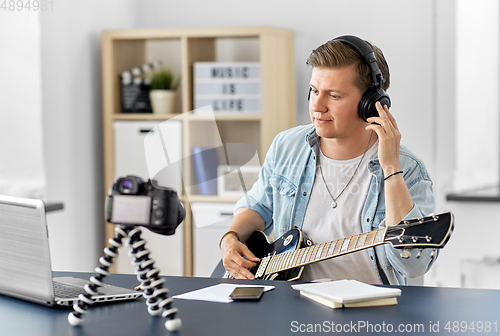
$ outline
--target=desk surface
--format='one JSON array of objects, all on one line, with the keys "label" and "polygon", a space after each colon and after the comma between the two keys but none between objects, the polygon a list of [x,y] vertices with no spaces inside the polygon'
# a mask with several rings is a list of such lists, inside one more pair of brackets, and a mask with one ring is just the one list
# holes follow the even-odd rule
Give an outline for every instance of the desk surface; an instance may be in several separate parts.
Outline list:
[{"label": "desk surface", "polygon": [[[402,295],[395,306],[342,309],[330,309],[304,297],[290,287],[289,282],[259,280],[251,283],[275,285],[275,289],[267,293],[257,302],[235,302],[226,304],[184,300],[175,300],[183,326],[178,335],[260,335],[327,334],[338,328],[342,328],[347,335],[387,335],[390,328],[400,334],[410,334],[420,328],[420,334],[445,335],[460,333],[466,335],[473,334],[472,330],[461,332],[464,321],[469,329],[473,321],[477,334],[480,321],[483,327],[481,334],[500,334],[500,291],[494,290],[418,287],[401,287]],[[51,308],[6,297],[0,295],[0,336],[21,335],[39,336],[132,335],[171,335],[164,327],[164,319],[149,316],[143,298],[135,301],[107,304],[91,307],[81,327],[71,327],[66,320],[70,310]],[[166,285],[172,295],[178,294],[224,282],[239,283],[250,283],[245,281],[208,278],[166,277]],[[106,279],[108,283],[131,288],[138,284],[134,275],[112,275]],[[88,279],[91,274],[57,272],[57,276],[74,276]],[[487,333],[487,320],[491,325]],[[450,330],[446,329],[448,321]]]}]

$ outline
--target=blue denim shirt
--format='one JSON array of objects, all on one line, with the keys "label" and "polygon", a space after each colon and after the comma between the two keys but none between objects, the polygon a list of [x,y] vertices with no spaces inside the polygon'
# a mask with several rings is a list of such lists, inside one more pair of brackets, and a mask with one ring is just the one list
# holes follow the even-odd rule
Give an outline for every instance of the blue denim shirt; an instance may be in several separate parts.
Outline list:
[{"label": "blue denim shirt", "polygon": [[[295,226],[301,230],[316,172],[316,159],[319,153],[319,138],[312,124],[293,128],[278,134],[270,147],[260,172],[258,180],[247,194],[238,201],[235,208],[248,208],[260,213],[265,223],[265,233],[269,235],[274,229],[274,236],[278,238]],[[407,279],[423,275],[437,257],[431,258],[431,249],[425,249],[419,259],[415,257],[419,249],[410,249],[411,257],[407,259],[401,258],[401,250],[393,248],[391,244],[385,244],[367,249],[377,275],[382,279],[378,267],[383,271],[390,284],[407,284]],[[432,182],[422,161],[403,146],[400,146],[400,163],[403,174],[414,203],[413,209],[406,215],[405,220],[420,216],[425,216],[434,211],[435,203],[432,187]],[[383,172],[376,154],[368,163],[368,168],[372,176],[368,192],[360,219],[362,231],[366,232],[385,227],[385,205]]]}]

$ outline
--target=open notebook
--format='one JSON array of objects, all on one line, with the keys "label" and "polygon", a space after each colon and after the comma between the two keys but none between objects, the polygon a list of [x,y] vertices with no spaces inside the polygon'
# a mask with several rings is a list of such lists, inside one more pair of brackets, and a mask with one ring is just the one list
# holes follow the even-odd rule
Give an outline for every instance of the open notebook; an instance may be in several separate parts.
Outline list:
[{"label": "open notebook", "polygon": [[[67,277],[53,279],[49,249],[48,232],[46,224],[45,203],[41,200],[4,196],[0,196],[0,294],[6,295],[52,306],[57,305],[68,306],[78,299],[78,295],[84,292],[83,287],[89,280]],[[107,285],[98,289],[100,294],[92,298],[97,302],[132,299],[139,298],[142,294],[133,290]]]}]

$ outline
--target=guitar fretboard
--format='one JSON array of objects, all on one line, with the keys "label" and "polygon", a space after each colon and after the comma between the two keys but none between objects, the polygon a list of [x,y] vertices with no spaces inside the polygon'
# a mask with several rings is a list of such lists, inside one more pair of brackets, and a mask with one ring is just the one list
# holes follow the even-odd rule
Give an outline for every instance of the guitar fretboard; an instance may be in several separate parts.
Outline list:
[{"label": "guitar fretboard", "polygon": [[288,252],[273,256],[265,272],[266,275],[275,273],[289,269],[306,265],[312,263],[329,259],[338,256],[375,246],[380,245],[385,243],[385,238],[386,228],[384,228],[341,239]]}]

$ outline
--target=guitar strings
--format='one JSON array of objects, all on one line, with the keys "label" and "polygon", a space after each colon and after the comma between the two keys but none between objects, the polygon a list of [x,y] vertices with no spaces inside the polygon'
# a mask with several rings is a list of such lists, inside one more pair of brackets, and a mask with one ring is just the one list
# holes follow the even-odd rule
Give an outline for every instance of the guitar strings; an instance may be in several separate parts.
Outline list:
[{"label": "guitar strings", "polygon": [[[428,219],[430,220],[418,221],[406,224],[403,224],[407,227],[412,227],[417,225],[429,223],[435,221],[434,219]],[[401,224],[396,224],[398,225],[391,226],[387,228],[387,231],[394,231],[401,230],[400,225]]]},{"label": "guitar strings", "polygon": [[[301,252],[306,254],[310,252],[303,252],[314,248],[314,246],[309,246],[304,248],[279,254],[281,261],[278,261],[278,263],[282,263],[283,261],[288,260],[287,264],[288,264],[297,257],[293,256],[290,260],[288,255],[295,255]],[[417,225],[429,223],[437,220],[433,218],[425,220],[425,219],[412,222],[409,222],[404,225],[407,227],[412,227]],[[392,233],[401,230],[400,224],[398,224],[387,228],[386,233]],[[283,270],[290,268],[284,265],[274,265],[274,267],[277,267]],[[275,271],[268,273],[268,269],[265,272],[266,276],[268,274],[275,273]],[[421,238],[425,238],[425,236],[411,236],[414,237]],[[327,243],[316,245],[325,247]],[[388,238],[389,241],[398,237]],[[277,254],[270,259],[279,257]],[[337,242],[339,240],[336,240],[329,243]],[[404,237],[411,237],[405,234]],[[296,264],[296,261],[291,263]],[[351,236],[346,238],[352,238]],[[302,263],[298,263],[299,266]]]}]

